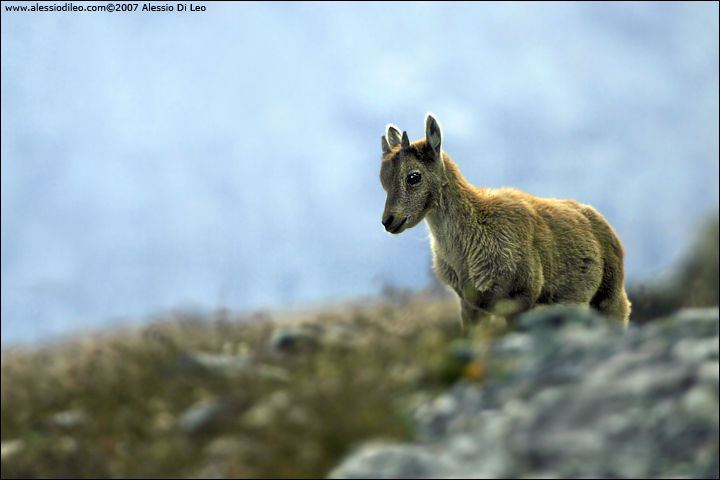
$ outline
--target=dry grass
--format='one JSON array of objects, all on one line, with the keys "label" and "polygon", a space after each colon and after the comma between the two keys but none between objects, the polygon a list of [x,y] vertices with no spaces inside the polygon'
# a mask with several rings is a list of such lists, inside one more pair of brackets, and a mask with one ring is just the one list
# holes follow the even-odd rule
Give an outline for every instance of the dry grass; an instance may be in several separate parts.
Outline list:
[{"label": "dry grass", "polygon": [[434,301],[417,297],[401,305],[382,301],[366,307],[349,307],[300,316],[294,331],[303,333],[279,352],[269,347],[277,330],[287,331],[287,319],[234,318],[225,312],[209,319],[177,314],[142,330],[89,338],[34,351],[7,352],[2,361],[2,478],[216,477],[235,478],[308,478],[325,476],[349,450],[362,441],[379,438],[405,440],[412,435],[407,407],[419,393],[434,393],[462,375],[476,380],[482,377],[483,366],[458,364],[453,360],[451,342],[461,336],[456,301]]}]

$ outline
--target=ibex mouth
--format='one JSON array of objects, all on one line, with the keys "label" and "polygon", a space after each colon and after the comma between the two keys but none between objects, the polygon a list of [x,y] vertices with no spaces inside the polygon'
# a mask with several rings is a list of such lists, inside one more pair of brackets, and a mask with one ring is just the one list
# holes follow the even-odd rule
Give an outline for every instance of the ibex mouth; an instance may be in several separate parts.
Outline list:
[{"label": "ibex mouth", "polygon": [[399,232],[407,220],[407,218],[405,218],[395,229],[390,232],[390,233],[395,234]]}]

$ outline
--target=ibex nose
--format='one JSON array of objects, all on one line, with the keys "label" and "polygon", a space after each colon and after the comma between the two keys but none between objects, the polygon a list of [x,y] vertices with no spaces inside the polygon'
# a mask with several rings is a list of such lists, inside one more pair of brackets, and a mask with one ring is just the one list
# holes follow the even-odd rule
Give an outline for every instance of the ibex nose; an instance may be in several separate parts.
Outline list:
[{"label": "ibex nose", "polygon": [[393,214],[392,216],[391,214],[387,219],[383,220],[382,223],[387,231],[389,231],[390,224],[391,225],[392,225],[394,218]]}]

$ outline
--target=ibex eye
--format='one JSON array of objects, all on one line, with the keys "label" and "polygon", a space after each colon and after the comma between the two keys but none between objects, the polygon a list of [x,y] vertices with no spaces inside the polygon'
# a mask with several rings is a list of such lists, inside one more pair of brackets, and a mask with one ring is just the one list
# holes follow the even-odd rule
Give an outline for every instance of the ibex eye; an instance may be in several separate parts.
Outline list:
[{"label": "ibex eye", "polygon": [[408,176],[406,180],[409,185],[415,185],[419,183],[421,179],[421,177],[420,173],[415,172],[408,175]]}]

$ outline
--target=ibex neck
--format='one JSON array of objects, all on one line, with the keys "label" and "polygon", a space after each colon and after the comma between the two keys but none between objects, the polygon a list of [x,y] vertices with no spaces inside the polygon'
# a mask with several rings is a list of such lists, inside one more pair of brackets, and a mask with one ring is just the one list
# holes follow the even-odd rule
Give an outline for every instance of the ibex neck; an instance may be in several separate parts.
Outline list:
[{"label": "ibex neck", "polygon": [[444,154],[446,184],[440,187],[438,192],[436,206],[427,214],[426,219],[432,235],[439,242],[444,243],[449,241],[456,242],[462,237],[464,227],[471,224],[470,219],[473,215],[472,198],[476,196],[474,187],[465,180],[458,168],[448,156]]}]

